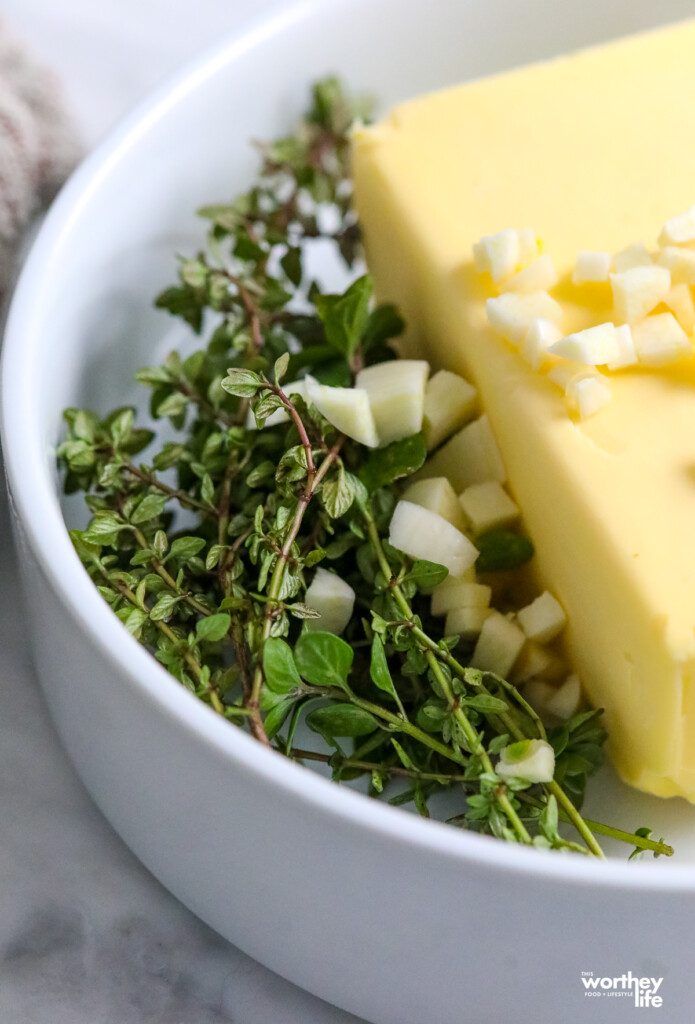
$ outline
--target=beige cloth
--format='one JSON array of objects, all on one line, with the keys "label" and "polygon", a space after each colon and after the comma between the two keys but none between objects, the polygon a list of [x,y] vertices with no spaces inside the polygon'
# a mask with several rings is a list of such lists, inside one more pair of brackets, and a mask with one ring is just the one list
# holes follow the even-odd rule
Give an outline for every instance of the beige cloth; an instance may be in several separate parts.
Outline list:
[{"label": "beige cloth", "polygon": [[5,28],[0,24],[0,298],[10,281],[15,254],[25,228],[33,214],[54,195],[75,163],[79,152],[76,136],[62,106],[59,85],[50,72],[36,64]]}]

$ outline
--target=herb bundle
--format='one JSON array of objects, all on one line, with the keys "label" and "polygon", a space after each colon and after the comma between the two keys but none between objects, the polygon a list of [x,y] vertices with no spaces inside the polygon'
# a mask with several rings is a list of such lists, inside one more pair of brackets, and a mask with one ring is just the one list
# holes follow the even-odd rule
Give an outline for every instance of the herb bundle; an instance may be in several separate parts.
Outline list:
[{"label": "herb bundle", "polygon": [[[92,517],[87,529],[70,533],[78,553],[99,591],[125,626],[186,688],[256,739],[295,760],[325,762],[336,781],[366,777],[372,797],[384,794],[393,805],[411,803],[426,817],[431,796],[449,789],[462,795],[456,825],[523,844],[604,856],[595,835],[602,833],[656,854],[673,852],[644,829],[631,833],[589,821],[579,812],[587,780],[599,764],[605,735],[598,710],[586,711],[549,730],[510,682],[467,665],[468,649],[430,616],[426,596],[448,573],[441,565],[408,559],[385,540],[402,482],[419,469],[427,453],[421,434],[370,451],[341,434],[305,399],[282,388],[308,372],[325,384],[349,386],[360,368],[397,357],[391,345],[404,326],[392,305],[373,305],[371,279],[361,275],[341,295],[327,294],[306,274],[307,250],[318,241],[333,248],[353,275],[361,253],[349,175],[349,126],[368,111],[347,97],[333,78],[314,86],[311,107],[295,134],[261,147],[262,165],[256,185],[231,203],[201,210],[210,224],[207,251],[180,261],[179,283],[161,294],[156,303],[207,337],[205,345],[184,360],[173,351],[162,364],[137,371],[136,380],[150,389],[150,415],[170,422],[176,437],[157,446],[155,432],[135,426],[135,409],[119,407],[104,418],[85,408],[66,410],[67,436],[59,449],[67,493],[83,492]],[[342,637],[312,627],[316,613],[303,598],[318,563],[336,570],[356,593],[355,611]],[[503,749],[535,739],[548,740],[555,751],[555,778],[544,785],[498,775],[495,762]],[[528,542],[516,535],[489,536],[484,549],[488,569],[504,570],[533,553]],[[304,734],[317,736],[311,750],[295,745],[300,723]],[[559,833],[560,819],[574,826],[574,839]]]}]

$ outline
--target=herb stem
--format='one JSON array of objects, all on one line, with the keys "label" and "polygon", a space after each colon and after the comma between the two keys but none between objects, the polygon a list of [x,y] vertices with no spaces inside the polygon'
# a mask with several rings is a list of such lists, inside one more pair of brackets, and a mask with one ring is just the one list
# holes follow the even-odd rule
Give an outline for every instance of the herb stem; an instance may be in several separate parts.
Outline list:
[{"label": "herb stem", "polygon": [[296,748],[294,747],[284,753],[298,760],[310,760],[324,763],[340,769],[356,768],[366,771],[378,771],[385,774],[424,781],[432,781],[445,782],[452,785],[457,784],[471,785],[473,780],[467,779],[464,774],[453,774],[442,772],[425,772],[396,765],[386,766],[381,763],[371,762],[348,757],[344,757]]},{"label": "herb stem", "polygon": [[[433,650],[427,649],[426,654],[427,662],[449,704],[465,738],[466,743],[472,754],[479,757],[485,771],[494,774],[494,768],[480,736],[455,698],[448,679],[442,670],[439,659]],[[413,623],[413,613],[409,603],[394,576],[383,547],[373,516],[370,511],[365,509],[364,513],[369,539],[385,578],[391,581],[391,592],[408,622]],[[495,798],[522,843],[531,845],[532,839],[516,811],[508,795],[504,785],[500,784],[495,790]],[[419,627],[415,627],[420,632]]]},{"label": "herb stem", "polygon": [[[135,607],[147,612],[149,616],[151,610],[144,601],[140,602],[135,594],[123,581],[116,581],[115,585],[117,590]],[[202,682],[201,667],[190,651],[185,650],[182,655],[186,663],[193,672],[199,682]],[[224,706],[215,690],[208,681],[206,688],[212,706],[217,713],[224,715]],[[179,639],[167,623],[161,620],[154,620],[155,625],[162,634],[173,643],[179,643]],[[107,581],[113,584],[114,581],[109,580],[108,572],[101,571]]]},{"label": "herb stem", "polygon": [[198,511],[207,515],[214,514],[214,509],[180,489],[173,488],[161,481],[154,473],[146,472],[130,462],[126,462],[123,468],[132,475],[176,500],[185,508]]},{"label": "herb stem", "polygon": [[292,549],[300,530],[304,515],[318,487],[337,457],[345,439],[344,435],[340,435],[321,463],[318,469],[308,475],[304,490],[298,501],[296,510],[275,565],[268,590],[268,600],[266,604],[262,632],[252,686],[247,706],[259,712],[251,721],[257,738],[269,745],[268,739],[260,717],[260,695],[264,677],[263,670],[263,647],[271,632],[273,620],[277,611],[280,595]]},{"label": "herb stem", "polygon": [[[172,577],[163,564],[158,558],[153,557],[150,564],[154,570],[174,592],[179,596],[195,611],[202,616],[207,617],[212,614],[210,610],[202,604],[190,593],[181,589],[174,578]],[[147,541],[142,532],[135,526],[133,530],[135,538],[141,548],[145,550],[149,548]]]}]

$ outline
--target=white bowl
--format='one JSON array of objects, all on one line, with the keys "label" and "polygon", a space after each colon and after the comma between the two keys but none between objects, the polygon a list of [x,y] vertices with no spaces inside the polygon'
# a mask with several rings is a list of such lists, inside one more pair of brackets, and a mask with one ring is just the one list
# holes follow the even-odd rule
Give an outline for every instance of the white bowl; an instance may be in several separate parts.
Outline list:
[{"label": "white bowl", "polygon": [[[87,403],[105,410],[130,392],[133,369],[147,360],[170,324],[150,306],[152,297],[174,275],[173,253],[195,247],[203,232],[192,211],[201,203],[230,196],[249,182],[256,160],[246,140],[285,132],[305,101],[307,82],[331,70],[380,97],[385,106],[412,94],[687,14],[690,3],[604,2],[481,0],[320,0],[287,7],[193,65],[122,125],[81,167],[55,204],[30,255],[12,306],[3,359],[3,440],[38,668],[58,732],[91,794],[128,845],[166,886],[208,923],[255,958],[312,992],[378,1024],[617,1020],[626,1000],[585,998],[580,972],[663,976],[664,1020],[686,1021],[692,993],[689,929],[695,917],[695,868],[596,861],[525,850],[433,823],[367,800],[269,752],[189,695],[124,631],[81,568],[64,527],[54,453],[64,406]],[[637,806],[693,844],[693,816],[685,804],[635,800]]]}]

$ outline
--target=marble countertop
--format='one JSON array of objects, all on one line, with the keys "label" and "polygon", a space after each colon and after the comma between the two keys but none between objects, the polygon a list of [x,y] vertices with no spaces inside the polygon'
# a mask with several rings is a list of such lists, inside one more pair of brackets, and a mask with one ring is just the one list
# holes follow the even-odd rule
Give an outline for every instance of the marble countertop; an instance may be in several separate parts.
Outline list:
[{"label": "marble countertop", "polygon": [[[172,897],[131,854],[88,797],[59,744],[38,688],[25,635],[6,502],[3,494],[0,513],[0,1020],[13,1024],[357,1024],[356,1019],[312,997],[260,966],[211,931]],[[3,17],[60,74],[87,146],[93,144],[124,111],[186,59],[252,14],[257,17],[273,0],[198,0],[188,7],[165,0],[3,0]]]}]

